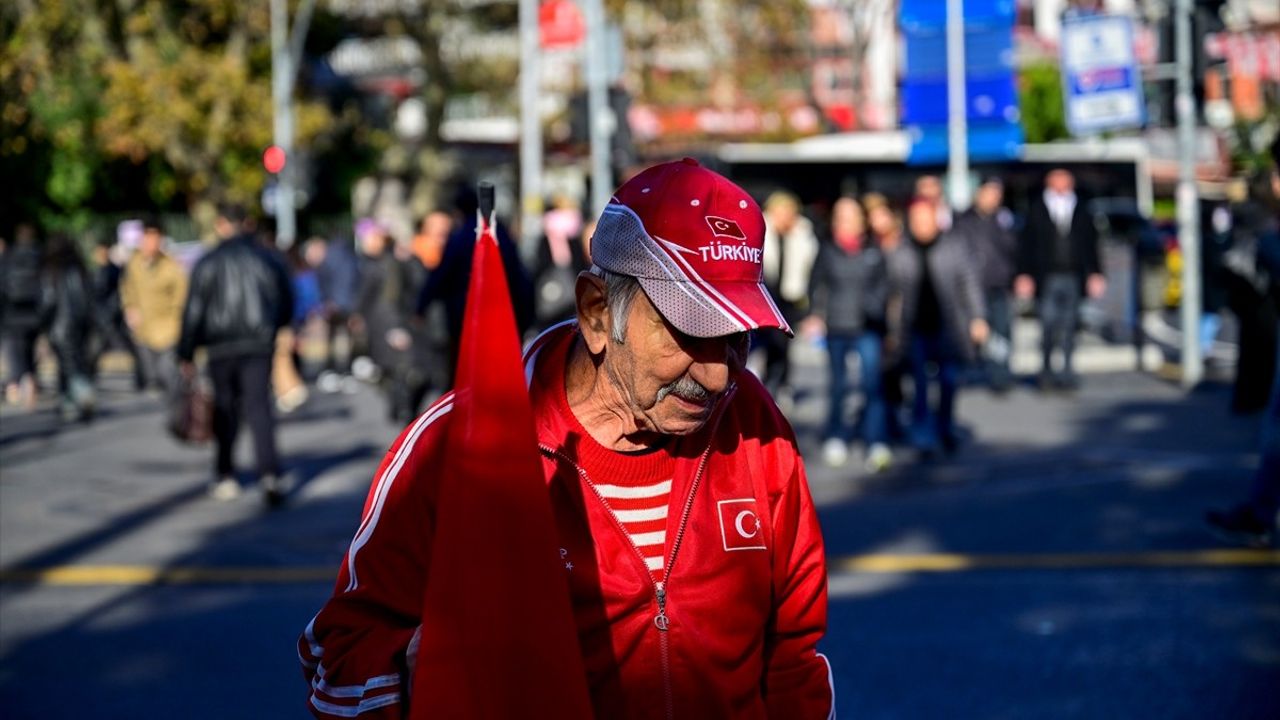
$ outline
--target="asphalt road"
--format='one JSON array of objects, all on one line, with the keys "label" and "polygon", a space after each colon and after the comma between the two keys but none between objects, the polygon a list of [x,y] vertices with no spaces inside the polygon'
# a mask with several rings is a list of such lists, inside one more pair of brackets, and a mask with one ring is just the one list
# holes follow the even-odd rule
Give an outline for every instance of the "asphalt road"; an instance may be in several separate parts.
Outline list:
[{"label": "asphalt road", "polygon": [[[961,397],[960,414],[973,439],[954,459],[918,463],[902,452],[890,473],[868,478],[858,470],[858,453],[845,469],[809,465],[831,562],[830,629],[823,648],[833,662],[840,716],[876,718],[1280,718],[1280,556],[1228,552],[1201,528],[1201,512],[1244,494],[1253,462],[1254,421],[1228,416],[1225,389],[1214,385],[1189,396],[1152,377],[1120,372],[1091,375],[1078,397],[1044,397],[1023,388],[1002,399],[974,389]],[[124,377],[107,377],[102,418],[87,426],[59,426],[52,411],[0,411],[0,712],[3,718],[303,718],[306,693],[294,653],[296,635],[329,594],[332,574],[356,526],[372,470],[395,434],[373,392],[317,396],[282,424],[281,445],[302,485],[285,509],[268,513],[256,492],[224,504],[204,497],[211,452],[178,445],[163,434],[159,402],[126,392]],[[816,459],[822,401],[807,387],[792,413],[806,453]],[[800,376],[819,383],[821,372],[805,370]]]}]

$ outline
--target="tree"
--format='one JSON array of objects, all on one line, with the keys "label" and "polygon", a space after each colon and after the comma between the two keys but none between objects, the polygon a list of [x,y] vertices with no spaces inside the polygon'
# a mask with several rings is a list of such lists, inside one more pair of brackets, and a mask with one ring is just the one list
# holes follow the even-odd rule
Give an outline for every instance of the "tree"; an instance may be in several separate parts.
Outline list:
[{"label": "tree", "polygon": [[1019,79],[1019,97],[1021,117],[1026,143],[1044,143],[1070,137],[1066,126],[1062,82],[1059,68],[1055,63],[1042,61],[1022,68]]},{"label": "tree", "polygon": [[[12,28],[0,53],[0,86],[6,90],[5,131],[28,141],[6,143],[4,163],[17,163],[26,151],[44,146],[49,156],[44,191],[62,211],[72,212],[93,196],[104,162],[120,159],[148,167],[150,199],[159,206],[178,199],[199,217],[207,217],[213,203],[226,200],[251,204],[265,181],[258,157],[271,138],[269,19],[267,3],[241,3],[234,0],[38,0],[19,0],[6,14],[5,25]],[[324,105],[304,100],[296,106],[298,144],[303,146],[331,127],[331,117]]]}]

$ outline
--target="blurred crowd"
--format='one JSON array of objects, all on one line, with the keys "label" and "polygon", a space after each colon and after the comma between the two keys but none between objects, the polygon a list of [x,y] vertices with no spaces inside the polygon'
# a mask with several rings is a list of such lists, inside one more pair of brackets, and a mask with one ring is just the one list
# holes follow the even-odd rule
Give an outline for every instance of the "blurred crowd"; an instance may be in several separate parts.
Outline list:
[{"label": "blurred crowd", "polygon": [[[349,236],[312,237],[281,253],[268,226],[259,226],[239,208],[222,208],[218,221],[219,245],[174,258],[161,223],[149,218],[83,257],[75,239],[56,233],[40,241],[33,227],[22,225],[0,251],[0,327],[4,346],[5,402],[30,408],[37,403],[36,347],[41,335],[57,367],[57,397],[62,417],[71,422],[93,417],[96,375],[107,350],[126,354],[136,389],[169,398],[193,381],[198,347],[215,390],[213,432],[222,447],[230,448],[242,415],[259,445],[259,475],[278,477],[272,416],[301,408],[311,393],[354,392],[361,382],[377,384],[385,396],[388,420],[402,426],[451,384],[474,245],[477,199],[473,190],[460,186],[446,206],[421,218],[413,237],[396,239],[385,225],[370,217],[356,221]],[[969,210],[951,210],[938,176],[920,176],[906,197],[871,192],[807,206],[786,190],[762,198],[767,230],[763,268],[766,283],[798,338],[764,331],[754,339],[751,365],[786,412],[796,403],[791,344],[797,340],[824,350],[828,368],[820,460],[836,468],[859,456],[866,472],[882,472],[903,449],[927,455],[955,453],[965,440],[956,423],[956,399],[963,386],[977,382],[1003,394],[1018,382],[1011,368],[1014,322],[1020,310],[1036,316],[1041,327],[1040,372],[1027,380],[1044,392],[1070,392],[1080,385],[1074,354],[1082,303],[1106,292],[1098,226],[1068,169],[1049,171],[1020,218],[1009,210],[999,177],[983,178]],[[1276,364],[1277,274],[1269,274],[1263,259],[1276,233],[1276,198],[1264,189],[1227,210],[1225,241],[1211,241],[1210,287],[1238,317],[1242,330],[1236,409],[1265,408]],[[518,324],[524,336],[573,316],[576,275],[591,266],[592,222],[571,198],[556,197],[544,217],[541,241],[526,263],[504,224],[496,228]],[[219,450],[219,496],[234,496],[229,449]]]}]

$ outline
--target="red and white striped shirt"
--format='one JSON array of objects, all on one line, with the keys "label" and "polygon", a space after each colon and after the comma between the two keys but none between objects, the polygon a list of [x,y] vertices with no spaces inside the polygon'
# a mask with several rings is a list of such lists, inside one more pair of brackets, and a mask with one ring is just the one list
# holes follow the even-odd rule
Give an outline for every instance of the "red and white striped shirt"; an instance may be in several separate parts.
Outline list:
[{"label": "red and white striped shirt", "polygon": [[[615,477],[603,478],[615,484],[596,483],[596,488],[644,558],[647,566],[656,582],[662,580],[665,561],[667,519],[671,486],[671,472],[659,474],[666,478],[653,482],[643,479]],[[656,453],[669,458],[667,453],[658,450]]]},{"label": "red and white striped shirt", "polygon": [[560,412],[575,439],[573,460],[585,471],[597,491],[641,554],[655,582],[663,580],[667,545],[667,523],[675,458],[666,446],[640,452],[619,452],[602,446],[591,437],[573,414],[561,389],[559,398]]}]

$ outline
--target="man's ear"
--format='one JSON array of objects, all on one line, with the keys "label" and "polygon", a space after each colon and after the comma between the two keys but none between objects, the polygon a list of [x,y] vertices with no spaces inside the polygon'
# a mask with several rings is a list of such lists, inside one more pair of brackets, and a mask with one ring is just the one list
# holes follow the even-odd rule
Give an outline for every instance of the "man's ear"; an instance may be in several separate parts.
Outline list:
[{"label": "man's ear", "polygon": [[575,288],[577,317],[580,331],[591,355],[598,355],[604,351],[609,339],[611,330],[606,288],[604,280],[588,271],[583,271],[578,275]]}]

